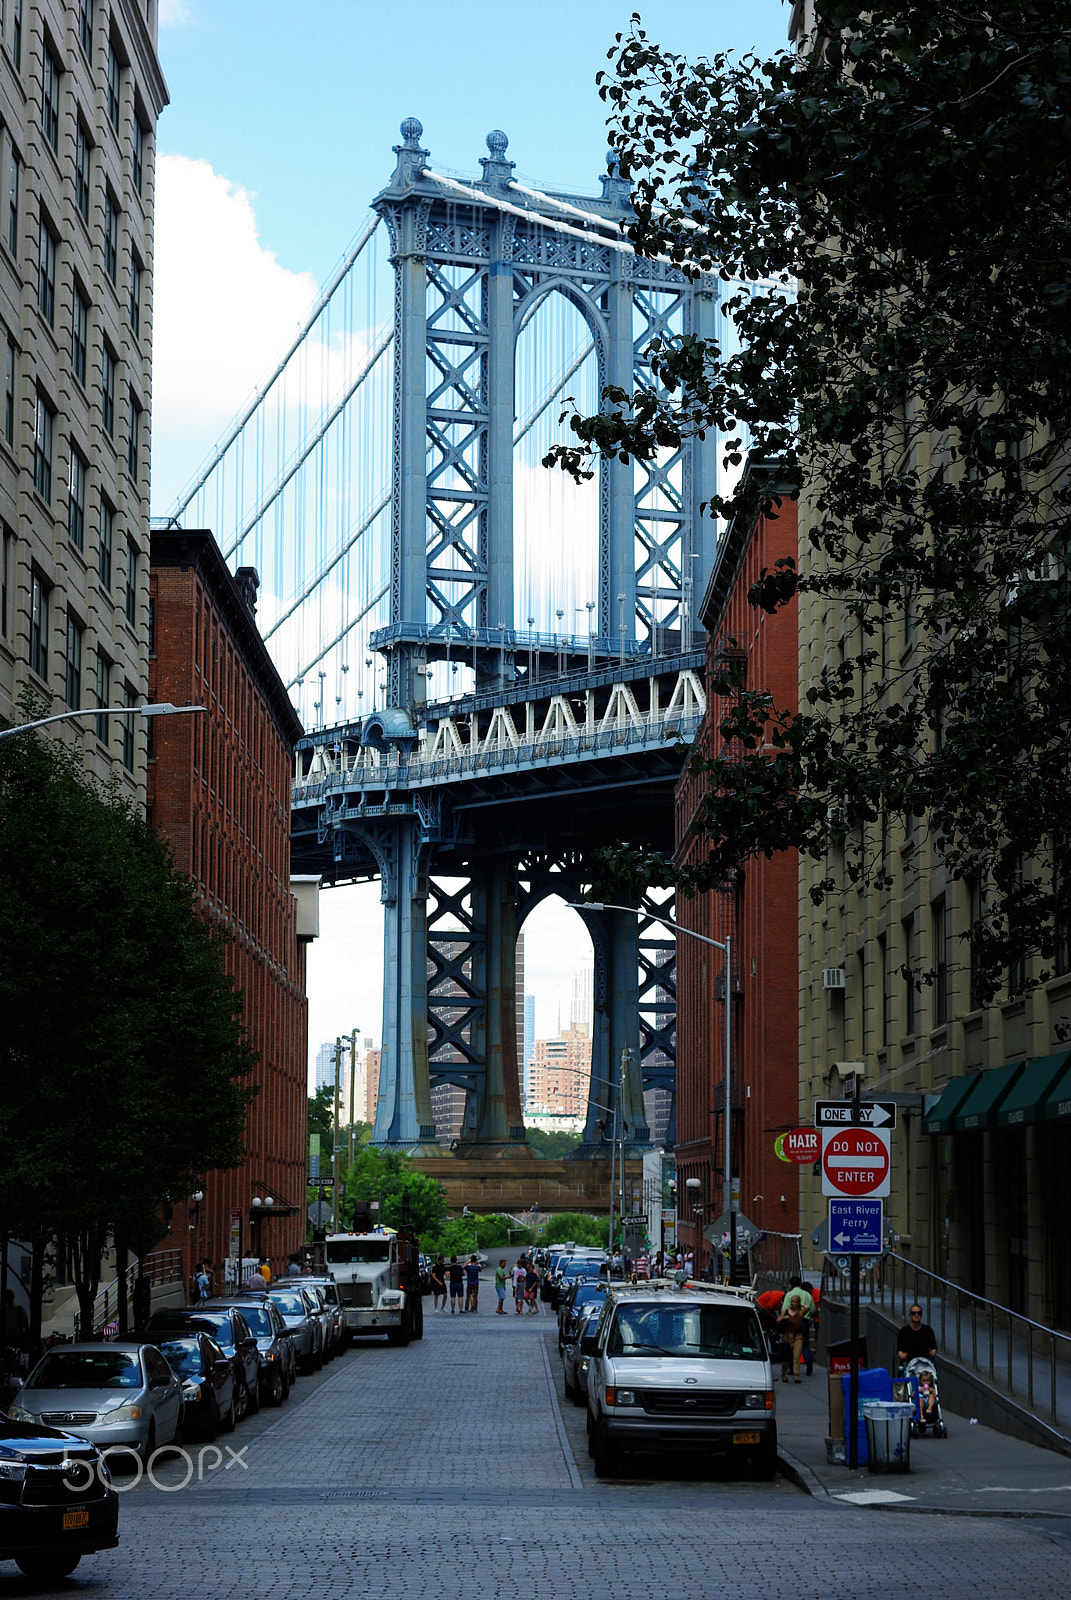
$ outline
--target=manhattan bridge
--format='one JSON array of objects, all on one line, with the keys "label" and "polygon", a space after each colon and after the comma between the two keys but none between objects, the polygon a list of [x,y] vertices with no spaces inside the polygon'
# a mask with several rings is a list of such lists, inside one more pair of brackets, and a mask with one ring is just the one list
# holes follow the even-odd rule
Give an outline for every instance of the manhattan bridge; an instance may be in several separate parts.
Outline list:
[{"label": "manhattan bridge", "polygon": [[[703,642],[692,621],[715,557],[717,524],[699,510],[718,486],[722,440],[712,432],[648,463],[607,461],[586,485],[540,466],[550,445],[566,439],[563,411],[597,411],[603,387],[651,382],[646,352],[654,338],[729,336],[717,274],[691,279],[670,263],[637,257],[625,236],[630,188],[609,163],[597,197],[552,192],[519,181],[505,133],[490,132],[478,180],[441,170],[422,146],[422,124],[404,120],[393,174],[296,341],[173,510],[171,525],[214,528],[230,566],[254,565],[262,576],[260,627],[309,733],[297,748],[292,803],[292,868],[333,884],[378,879],[385,912],[384,1007],[376,1144],[437,1155],[430,1085],[445,1081],[466,1091],[460,1153],[521,1154],[524,1132],[517,1065],[515,945],[527,915],[550,894],[576,902],[591,879],[590,852],[611,841],[672,852],[674,786],[705,707]],[[601,1154],[619,1116],[634,1150],[649,1143],[643,1091],[674,1088],[675,954],[673,936],[643,913],[672,911],[666,897],[631,912],[582,912],[594,951],[592,1067],[583,1153]]]}]

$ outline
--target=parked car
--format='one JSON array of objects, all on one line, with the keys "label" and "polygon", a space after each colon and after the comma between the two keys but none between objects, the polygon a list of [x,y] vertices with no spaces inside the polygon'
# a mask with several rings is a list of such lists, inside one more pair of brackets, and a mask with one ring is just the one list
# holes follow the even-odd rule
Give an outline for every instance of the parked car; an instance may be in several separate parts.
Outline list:
[{"label": "parked car", "polygon": [[218,1303],[211,1299],[191,1306],[159,1308],[148,1317],[143,1331],[152,1338],[178,1337],[191,1332],[206,1332],[220,1347],[231,1362],[235,1381],[235,1404],[237,1422],[259,1409],[259,1360],[257,1342],[242,1314],[236,1307],[222,1300]]},{"label": "parked car", "polygon": [[96,1446],[69,1432],[0,1414],[0,1559],[14,1561],[27,1578],[40,1583],[57,1583],[74,1571],[83,1555],[116,1546],[119,1496],[112,1486],[107,1466]]},{"label": "parked car", "polygon": [[323,1331],[321,1322],[314,1309],[311,1297],[305,1295],[299,1283],[293,1282],[271,1287],[267,1295],[277,1307],[290,1334],[299,1370],[309,1372],[322,1367],[324,1358],[322,1349]]},{"label": "parked car", "polygon": [[333,1359],[336,1352],[334,1345],[334,1315],[327,1302],[323,1287],[312,1279],[304,1278],[300,1286],[301,1290],[312,1303],[312,1313],[319,1324],[321,1332],[321,1350],[324,1362]]},{"label": "parked car", "polygon": [[291,1338],[279,1310],[264,1293],[253,1295],[244,1295],[227,1302],[222,1296],[212,1302],[217,1309],[237,1309],[241,1313],[257,1343],[259,1363],[259,1389],[261,1402],[278,1407],[287,1399],[296,1372],[295,1355]]},{"label": "parked car", "polygon": [[9,1417],[15,1422],[57,1427],[100,1446],[134,1450],[146,1461],[158,1446],[181,1442],[182,1385],[156,1346],[134,1340],[109,1343],[81,1343],[54,1347],[45,1353],[33,1368],[9,1408]]},{"label": "parked car", "polygon": [[188,1335],[171,1338],[161,1337],[159,1350],[182,1383],[183,1429],[185,1434],[212,1440],[221,1431],[232,1432],[236,1423],[234,1374],[230,1359],[210,1336],[202,1332],[192,1332]]},{"label": "parked car", "polygon": [[578,1335],[578,1325],[584,1312],[592,1304],[601,1305],[608,1291],[608,1285],[605,1280],[601,1281],[578,1279],[573,1282],[558,1308],[558,1345],[560,1355],[568,1343],[574,1341]]},{"label": "parked car", "polygon": [[551,1279],[550,1303],[556,1309],[564,1293],[571,1281],[578,1278],[597,1280],[600,1276],[605,1263],[605,1256],[601,1252],[597,1255],[571,1255],[562,1262],[559,1269]]},{"label": "parked car", "polygon": [[348,1335],[343,1323],[342,1305],[336,1280],[329,1275],[301,1278],[301,1288],[315,1287],[326,1303],[327,1309],[330,1314],[329,1335],[331,1355],[339,1353],[350,1344]]},{"label": "parked car", "polygon": [[584,1334],[593,1332],[602,1308],[602,1301],[588,1304],[577,1313],[577,1334],[566,1343],[562,1352],[564,1396],[578,1406],[588,1404],[588,1382],[589,1356],[581,1351],[580,1340]]}]

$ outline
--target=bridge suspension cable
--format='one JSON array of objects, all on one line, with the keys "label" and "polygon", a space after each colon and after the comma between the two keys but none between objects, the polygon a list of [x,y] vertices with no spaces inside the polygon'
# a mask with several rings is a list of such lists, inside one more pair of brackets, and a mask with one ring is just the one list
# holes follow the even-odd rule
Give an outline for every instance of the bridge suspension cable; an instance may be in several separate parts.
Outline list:
[{"label": "bridge suspension cable", "polygon": [[169,522],[176,523],[204,487],[253,417],[265,398],[299,350],[379,226],[380,218],[374,215],[363,229],[334,275],[325,287],[301,329],[267,381],[257,389],[247,408],[239,416],[221,441],[195,481],[169,514]]}]

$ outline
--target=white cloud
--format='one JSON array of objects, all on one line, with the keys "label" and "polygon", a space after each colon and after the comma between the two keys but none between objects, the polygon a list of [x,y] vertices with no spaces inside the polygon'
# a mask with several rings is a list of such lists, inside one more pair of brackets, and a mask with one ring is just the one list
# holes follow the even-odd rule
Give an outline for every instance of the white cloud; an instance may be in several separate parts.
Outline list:
[{"label": "white cloud", "polygon": [[192,21],[192,12],[187,0],[160,0],[159,13],[159,24],[160,30],[185,26]]},{"label": "white cloud", "polygon": [[215,172],[207,162],[164,154],[157,164],[154,314],[154,411],[156,432],[223,430],[297,333],[316,299],[317,285],[312,275],[287,271],[259,241],[251,193]]}]

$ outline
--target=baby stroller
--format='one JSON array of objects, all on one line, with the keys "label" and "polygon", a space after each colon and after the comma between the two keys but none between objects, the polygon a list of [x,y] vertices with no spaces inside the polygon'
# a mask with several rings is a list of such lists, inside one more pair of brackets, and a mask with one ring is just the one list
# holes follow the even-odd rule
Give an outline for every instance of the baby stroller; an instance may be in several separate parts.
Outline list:
[{"label": "baby stroller", "polygon": [[910,1425],[913,1437],[922,1437],[930,1429],[935,1438],[947,1438],[948,1434],[941,1410],[936,1369],[931,1359],[927,1357],[917,1357],[907,1362],[904,1369],[904,1382],[910,1386],[910,1397],[915,1408],[915,1415]]}]

